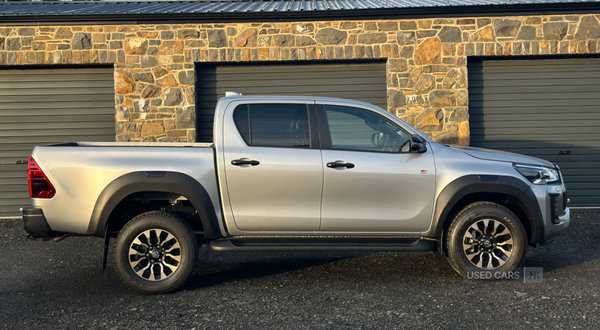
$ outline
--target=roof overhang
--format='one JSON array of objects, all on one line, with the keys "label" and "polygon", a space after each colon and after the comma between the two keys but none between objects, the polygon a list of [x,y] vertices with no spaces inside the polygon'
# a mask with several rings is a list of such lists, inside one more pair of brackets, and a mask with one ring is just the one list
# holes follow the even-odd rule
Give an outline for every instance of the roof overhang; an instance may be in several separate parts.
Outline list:
[{"label": "roof overhang", "polygon": [[[500,0],[474,5],[472,1],[465,0],[465,5],[437,5],[376,8],[364,8],[328,10],[247,11],[193,11],[169,11],[168,5],[172,5],[191,2],[119,2],[130,7],[116,7],[109,11],[95,10],[92,6],[106,3],[95,2],[77,3],[80,5],[89,6],[90,10],[56,10],[62,3],[0,3],[0,26],[15,25],[80,25],[103,24],[161,24],[247,22],[350,20],[412,19],[419,18],[468,17],[542,15],[557,14],[566,15],[573,14],[600,13],[600,1],[577,0],[566,2],[562,0],[533,0],[529,2],[510,0]],[[164,4],[163,8],[154,7],[154,11],[144,10],[144,6],[137,9],[133,5],[145,5]],[[292,2],[309,1],[311,0],[292,0]],[[355,3],[368,0],[351,0]],[[47,6],[48,11],[44,13],[43,6]],[[242,4],[250,1],[237,1]],[[18,7],[23,10],[13,10]]]}]

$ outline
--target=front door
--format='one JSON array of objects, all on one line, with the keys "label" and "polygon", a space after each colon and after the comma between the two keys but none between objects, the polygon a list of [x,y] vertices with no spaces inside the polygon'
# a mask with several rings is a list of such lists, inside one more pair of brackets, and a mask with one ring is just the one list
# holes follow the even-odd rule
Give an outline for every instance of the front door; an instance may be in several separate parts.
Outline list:
[{"label": "front door", "polygon": [[321,112],[320,120],[328,123],[329,134],[322,132],[321,137],[322,141],[327,140],[327,136],[331,137],[330,141],[325,141],[326,147],[322,151],[324,174],[321,231],[350,232],[378,232],[415,233],[427,230],[431,221],[433,206],[435,183],[435,171],[433,155],[431,151],[423,153],[410,153],[411,135],[396,123],[381,115],[368,110],[344,106],[326,105],[318,107]]},{"label": "front door", "polygon": [[[318,231],[320,223],[320,208],[322,193],[323,171],[320,151],[316,142],[316,129],[310,129],[309,113],[314,114],[314,104],[285,102],[285,104],[245,104],[235,107],[233,115],[233,123],[225,124],[226,137],[224,145],[225,171],[231,209],[236,226],[243,231]],[[232,118],[229,114],[224,118]]]}]

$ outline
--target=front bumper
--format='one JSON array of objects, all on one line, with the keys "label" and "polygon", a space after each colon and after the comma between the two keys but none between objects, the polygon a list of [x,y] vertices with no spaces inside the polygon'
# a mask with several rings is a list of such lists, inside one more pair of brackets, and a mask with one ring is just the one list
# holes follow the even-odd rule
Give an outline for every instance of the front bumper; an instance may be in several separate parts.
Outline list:
[{"label": "front bumper", "polygon": [[554,223],[550,221],[546,221],[545,225],[544,242],[548,242],[568,228],[571,222],[570,217],[570,210],[567,206],[563,215],[557,215],[554,221],[559,223]]},{"label": "front bumper", "polygon": [[34,238],[42,238],[49,237],[52,232],[49,227],[47,222],[41,209],[33,208],[23,208],[22,212],[24,225],[24,229],[27,233],[29,237]]},{"label": "front bumper", "polygon": [[566,188],[564,183],[557,185],[549,185],[544,187],[543,198],[537,198],[545,203],[539,203],[545,206],[543,220],[544,234],[542,243],[548,242],[566,230],[570,224],[570,210],[567,206],[568,201]]}]

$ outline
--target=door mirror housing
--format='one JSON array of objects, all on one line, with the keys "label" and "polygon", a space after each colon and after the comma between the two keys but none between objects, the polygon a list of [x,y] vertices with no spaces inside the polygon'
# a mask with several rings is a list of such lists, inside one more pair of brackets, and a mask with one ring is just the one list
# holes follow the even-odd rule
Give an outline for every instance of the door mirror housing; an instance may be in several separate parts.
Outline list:
[{"label": "door mirror housing", "polygon": [[416,135],[412,135],[411,140],[412,141],[411,146],[411,152],[414,153],[423,153],[427,151],[426,143],[420,136]]}]

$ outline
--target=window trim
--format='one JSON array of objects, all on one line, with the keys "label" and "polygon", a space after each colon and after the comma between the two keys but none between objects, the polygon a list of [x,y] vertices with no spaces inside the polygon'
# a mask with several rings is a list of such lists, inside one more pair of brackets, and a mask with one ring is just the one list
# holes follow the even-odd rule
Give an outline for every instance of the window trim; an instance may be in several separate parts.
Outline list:
[{"label": "window trim", "polygon": [[[360,107],[344,105],[332,104],[317,104],[317,116],[319,127],[322,150],[348,151],[349,152],[360,152],[384,154],[396,155],[399,154],[408,154],[411,152],[394,152],[372,151],[366,150],[344,149],[333,148],[330,130],[329,129],[329,124],[326,112],[326,106],[330,106],[351,108],[364,111],[368,111],[383,118],[392,122],[397,126],[410,137],[410,136],[414,135],[402,126],[389,119],[382,115],[374,111]],[[412,146],[412,139],[410,139],[409,148]]]},{"label": "window trim", "polygon": [[250,115],[249,104],[240,104],[235,107],[232,112],[232,117],[234,125],[238,133],[238,134],[242,139],[247,146],[248,144],[247,140],[246,142],[246,137],[241,133],[240,128],[236,119],[235,115],[238,110],[243,108],[241,107],[245,107],[246,109],[248,128],[247,126],[248,132],[248,141],[252,141],[251,138],[251,134],[249,122],[250,122]]},{"label": "window trim", "polygon": [[332,141],[327,117],[325,109],[325,105],[319,104],[315,106],[317,112],[316,117],[318,124],[320,141],[321,141],[320,147],[324,150],[333,150]]},{"label": "window trim", "polygon": [[[233,110],[232,118],[236,118],[234,116],[235,112],[239,106],[246,106],[248,115],[248,123],[249,141],[247,142],[241,133],[237,124],[234,119],[234,125],[240,138],[247,147],[260,148],[274,148],[297,149],[301,150],[312,149],[320,149],[321,144],[320,139],[319,128],[317,124],[317,113],[315,103],[289,103],[285,102],[277,103],[258,103],[245,103],[236,105]],[[252,145],[252,138],[251,111],[252,105],[304,105],[306,106],[308,121],[309,147],[295,147],[271,145]]]}]

